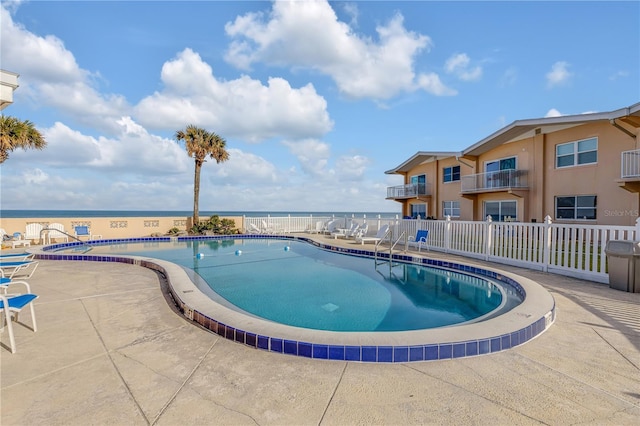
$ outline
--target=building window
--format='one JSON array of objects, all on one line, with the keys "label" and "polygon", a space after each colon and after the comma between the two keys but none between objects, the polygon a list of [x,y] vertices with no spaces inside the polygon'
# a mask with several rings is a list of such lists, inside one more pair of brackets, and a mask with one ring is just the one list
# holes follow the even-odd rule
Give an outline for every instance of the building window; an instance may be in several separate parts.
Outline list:
[{"label": "building window", "polygon": [[411,217],[416,220],[419,216],[419,218],[424,219],[427,217],[427,208],[426,204],[412,204],[410,205],[411,211]]},{"label": "building window", "polygon": [[589,196],[568,196],[556,197],[556,219],[590,220],[596,220],[597,196]]},{"label": "building window", "polygon": [[598,138],[591,138],[589,139],[556,145],[556,168],[570,167],[578,165],[597,163],[597,158]]},{"label": "building window", "polygon": [[517,217],[517,201],[486,201],[484,204],[484,218],[490,215],[493,221],[515,221]]},{"label": "building window", "polygon": [[453,166],[451,167],[445,167],[443,171],[443,180],[445,183],[450,182],[456,181],[460,181],[460,166]]},{"label": "building window", "polygon": [[410,177],[410,182],[412,186],[410,190],[413,192],[409,195],[426,195],[427,193],[426,187],[427,187],[426,183],[427,179],[426,180],[426,175],[415,175]]},{"label": "building window", "polygon": [[455,217],[460,217],[460,202],[458,201],[444,201],[443,204],[443,214],[446,218],[446,216]]}]

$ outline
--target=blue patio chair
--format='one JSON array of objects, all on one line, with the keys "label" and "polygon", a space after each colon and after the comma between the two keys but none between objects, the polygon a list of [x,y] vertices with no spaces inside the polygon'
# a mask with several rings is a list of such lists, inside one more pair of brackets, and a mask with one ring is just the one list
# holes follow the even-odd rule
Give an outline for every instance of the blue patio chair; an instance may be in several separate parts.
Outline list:
[{"label": "blue patio chair", "polygon": [[409,236],[409,243],[415,245],[417,245],[418,249],[419,253],[420,252],[422,247],[424,246],[428,252],[428,245],[427,241],[429,232],[428,230],[418,230],[415,237],[411,236]]},{"label": "blue patio chair", "polygon": [[[0,294],[0,310],[3,315],[1,328],[4,329],[5,323],[9,333],[11,353],[16,353],[16,347],[13,329],[13,322],[19,323],[18,316],[22,309],[29,306],[31,311],[32,327],[33,332],[37,331],[36,321],[34,308],[32,302],[39,297],[34,294],[29,293],[25,294],[11,295]],[[10,282],[9,284],[27,283],[21,282]]]}]

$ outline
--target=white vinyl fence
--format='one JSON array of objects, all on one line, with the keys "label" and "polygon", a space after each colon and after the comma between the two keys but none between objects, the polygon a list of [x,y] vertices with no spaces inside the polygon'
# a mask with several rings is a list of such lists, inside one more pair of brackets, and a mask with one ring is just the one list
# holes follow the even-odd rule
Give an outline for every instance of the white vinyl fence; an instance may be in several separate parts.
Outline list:
[{"label": "white vinyl fence", "polygon": [[552,223],[550,216],[546,217],[544,223],[493,222],[489,216],[486,221],[453,221],[449,218],[444,220],[408,219],[355,216],[309,216],[297,217],[289,215],[281,217],[244,217],[244,226],[247,233],[252,233],[249,224],[253,224],[259,232],[282,233],[314,232],[318,222],[326,223],[331,220],[338,220],[341,228],[348,228],[352,221],[368,224],[368,235],[375,235],[382,225],[388,224],[392,231],[391,238],[397,248],[408,248],[409,237],[415,237],[417,230],[429,230],[428,243],[429,250],[461,255],[478,259],[580,278],[608,284],[607,263],[605,249],[608,240],[640,240],[640,217],[636,222],[636,226],[619,226]]},{"label": "white vinyl fence", "polygon": [[640,217],[635,226],[613,226],[578,224],[563,224],[553,223],[548,215],[543,223],[492,222],[490,217],[484,222],[440,220],[402,220],[397,233],[405,232],[406,235],[414,235],[418,229],[425,229],[429,231],[428,244],[430,249],[450,253],[501,263],[581,278],[608,284],[607,263],[605,249],[608,240],[636,240],[640,235]]}]

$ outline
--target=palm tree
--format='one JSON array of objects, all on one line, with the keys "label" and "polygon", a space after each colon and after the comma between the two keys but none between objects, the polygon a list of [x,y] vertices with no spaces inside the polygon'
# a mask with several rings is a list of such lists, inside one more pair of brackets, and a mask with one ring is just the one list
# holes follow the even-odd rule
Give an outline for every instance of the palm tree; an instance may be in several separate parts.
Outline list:
[{"label": "palm tree", "polygon": [[7,160],[10,152],[18,148],[27,149],[27,148],[44,149],[46,145],[46,141],[40,132],[35,128],[34,124],[27,120],[21,121],[14,117],[1,115],[0,120],[0,164]]},{"label": "palm tree", "polygon": [[184,130],[180,130],[175,133],[175,139],[178,141],[184,141],[186,146],[187,154],[195,159],[194,194],[194,204],[193,221],[196,226],[199,222],[199,216],[198,212],[199,208],[200,173],[202,165],[206,160],[204,159],[208,156],[213,159],[215,159],[218,164],[229,159],[229,155],[226,149],[226,143],[225,139],[213,132],[209,132],[205,129],[199,128],[194,125],[188,125]]}]

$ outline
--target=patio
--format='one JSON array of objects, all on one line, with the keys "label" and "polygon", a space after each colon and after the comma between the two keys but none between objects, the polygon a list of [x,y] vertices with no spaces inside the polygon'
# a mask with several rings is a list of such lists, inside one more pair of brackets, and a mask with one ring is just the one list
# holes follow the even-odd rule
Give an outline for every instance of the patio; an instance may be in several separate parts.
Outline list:
[{"label": "patio", "polygon": [[[551,292],[557,304],[556,324],[533,341],[505,352],[456,360],[399,364],[373,364],[314,360],[256,350],[219,337],[196,326],[179,316],[166,296],[164,280],[151,270],[131,265],[94,262],[40,261],[38,272],[30,279],[32,290],[41,297],[36,302],[38,333],[16,325],[17,354],[9,353],[7,332],[0,339],[2,425],[75,424],[406,424],[634,424],[640,416],[640,295],[612,290],[607,285],[551,274],[505,266],[499,267],[532,278]],[[483,262],[447,255],[465,263],[483,265]],[[443,258],[445,254],[430,252],[429,256]]]}]

